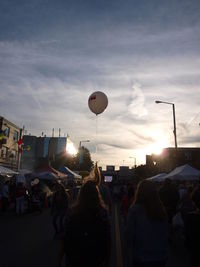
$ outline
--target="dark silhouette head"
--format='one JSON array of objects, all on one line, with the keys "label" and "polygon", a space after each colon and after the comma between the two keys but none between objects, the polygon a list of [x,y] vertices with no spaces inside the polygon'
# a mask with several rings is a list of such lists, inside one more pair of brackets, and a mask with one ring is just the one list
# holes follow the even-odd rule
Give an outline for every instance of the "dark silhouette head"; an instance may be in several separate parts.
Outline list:
[{"label": "dark silhouette head", "polygon": [[96,211],[101,208],[107,209],[106,206],[103,201],[98,188],[95,182],[90,180],[84,184],[80,190],[78,200],[76,206],[78,209],[79,210],[83,211],[90,212]]},{"label": "dark silhouette head", "polygon": [[148,217],[154,220],[162,220],[166,219],[166,213],[159,196],[156,186],[153,182],[146,180],[140,182],[137,188],[135,199],[135,204],[141,204],[145,209],[147,213]]}]

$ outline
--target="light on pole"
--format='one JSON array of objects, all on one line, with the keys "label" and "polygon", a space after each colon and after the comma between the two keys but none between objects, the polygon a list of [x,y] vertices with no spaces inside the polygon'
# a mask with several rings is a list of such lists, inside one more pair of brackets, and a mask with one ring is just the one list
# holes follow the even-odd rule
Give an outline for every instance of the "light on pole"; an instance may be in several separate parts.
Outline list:
[{"label": "light on pole", "polygon": [[131,158],[135,159],[134,160],[134,166],[136,169],[137,164],[136,166],[136,157],[132,156],[128,157]]},{"label": "light on pole", "polygon": [[161,103],[165,104],[172,105],[173,115],[173,121],[174,129],[173,131],[174,135],[175,147],[177,150],[177,138],[176,129],[176,125],[175,110],[175,104],[170,102],[160,101],[156,100],[158,101],[155,101],[156,104],[160,104]]},{"label": "light on pole", "polygon": [[90,140],[81,140],[79,143],[79,149],[81,149],[81,144],[85,142],[90,142]]},{"label": "light on pole", "polygon": [[83,162],[82,147],[81,143],[82,144],[83,143],[90,142],[90,140],[81,140],[79,143],[79,167],[81,170],[81,165]]}]

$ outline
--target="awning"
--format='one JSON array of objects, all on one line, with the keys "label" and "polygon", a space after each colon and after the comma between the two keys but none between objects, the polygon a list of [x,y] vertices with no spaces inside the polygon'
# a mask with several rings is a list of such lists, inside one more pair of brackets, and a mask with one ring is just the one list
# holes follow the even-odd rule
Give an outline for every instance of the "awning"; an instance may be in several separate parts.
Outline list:
[{"label": "awning", "polygon": [[151,181],[160,182],[164,181],[167,174],[165,173],[162,173],[158,174],[154,176],[147,179],[147,180]]},{"label": "awning", "polygon": [[67,175],[69,179],[70,178],[74,178],[73,179],[75,178],[78,179],[82,179],[82,176],[79,175],[68,168],[69,167],[64,166],[60,168],[59,171],[62,172],[62,173]]},{"label": "awning", "polygon": [[17,172],[2,166],[0,166],[0,174],[3,175],[13,175],[19,173]]},{"label": "awning", "polygon": [[198,181],[200,177],[200,170],[194,168],[187,164],[184,165],[176,168],[167,175],[164,177],[167,178],[174,180],[192,181]]}]

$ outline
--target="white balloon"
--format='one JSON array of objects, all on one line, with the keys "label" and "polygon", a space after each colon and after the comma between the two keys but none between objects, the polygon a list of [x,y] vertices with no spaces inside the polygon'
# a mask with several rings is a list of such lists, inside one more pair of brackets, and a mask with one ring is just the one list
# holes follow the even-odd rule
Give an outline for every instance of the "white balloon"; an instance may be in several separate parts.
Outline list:
[{"label": "white balloon", "polygon": [[92,93],[89,98],[88,101],[88,105],[91,111],[97,115],[101,113],[105,110],[108,105],[108,100],[107,96],[102,92],[98,91],[93,93]]}]

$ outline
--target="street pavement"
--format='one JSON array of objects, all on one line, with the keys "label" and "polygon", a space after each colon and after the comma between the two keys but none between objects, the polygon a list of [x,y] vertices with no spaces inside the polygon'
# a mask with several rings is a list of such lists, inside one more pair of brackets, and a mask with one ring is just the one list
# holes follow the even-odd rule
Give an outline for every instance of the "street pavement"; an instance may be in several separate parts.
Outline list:
[{"label": "street pavement", "polygon": [[[56,259],[58,248],[58,241],[53,239],[53,229],[49,209],[45,209],[42,213],[34,213],[28,214],[18,217],[12,212],[8,212],[7,214],[0,215],[0,267],[12,267],[16,266],[23,267],[56,267]],[[114,205],[112,217],[112,237],[111,260],[110,267],[125,267],[123,253],[124,255],[123,246],[123,224],[121,216],[119,214],[118,209]],[[190,267],[187,251],[185,249],[183,243],[178,242],[170,246],[169,259],[167,263],[167,267]]]},{"label": "street pavement", "polygon": [[51,218],[48,210],[44,210],[41,214],[39,213],[26,214],[20,217],[18,217],[12,213],[1,215],[0,220],[0,250],[1,254],[0,259],[0,267],[12,267],[16,266],[23,267],[38,267],[42,266],[55,267],[56,265],[56,261],[57,249],[58,245],[56,240],[53,240],[53,229],[51,223]]}]

